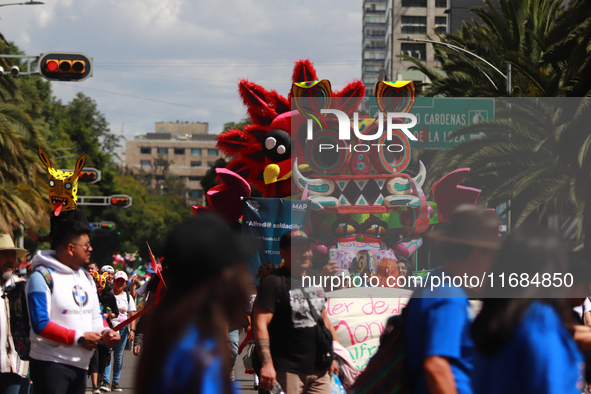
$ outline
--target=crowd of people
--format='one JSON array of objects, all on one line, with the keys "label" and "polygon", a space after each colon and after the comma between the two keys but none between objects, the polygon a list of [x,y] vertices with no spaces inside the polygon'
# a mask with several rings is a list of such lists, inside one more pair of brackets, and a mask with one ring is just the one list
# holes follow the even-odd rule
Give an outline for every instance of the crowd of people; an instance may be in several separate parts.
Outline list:
[{"label": "crowd of people", "polygon": [[[188,220],[170,231],[166,240],[161,278],[151,271],[151,279],[137,289],[138,280],[108,265],[100,267],[91,262],[90,229],[77,221],[62,221],[51,230],[52,249],[38,251],[24,279],[15,275],[17,260],[27,252],[15,246],[9,235],[0,235],[0,281],[4,294],[0,318],[0,393],[28,393],[32,387],[35,393],[84,393],[89,375],[94,393],[121,391],[120,381],[125,347],[140,356],[133,389],[138,393],[236,393],[236,385],[231,381],[238,353],[249,343],[254,387],[261,393],[332,393],[337,376],[345,389],[362,390],[354,384],[358,372],[327,315],[325,288],[303,286],[301,278],[312,271],[313,240],[303,231],[287,231],[280,239],[281,266],[263,265],[259,270],[256,291],[244,262],[255,247],[254,241],[229,229],[225,222],[213,213]],[[505,275],[573,273],[575,280],[571,286],[497,286],[492,280],[474,289],[449,285],[417,287],[403,312],[407,382],[413,393],[580,393],[591,375],[586,356],[591,349],[591,302],[586,298],[591,284],[591,271],[586,253],[568,253],[563,242],[550,232],[537,228],[517,230],[504,240],[498,236],[499,217],[493,212],[478,207],[460,206],[446,229],[427,233],[430,238],[439,242],[439,253],[446,258],[441,267],[430,274],[427,283],[438,275],[491,277]],[[22,353],[18,314],[19,305],[28,307],[30,350]],[[412,267],[406,260],[397,261],[398,275],[412,276]],[[140,319],[117,327],[142,309],[147,309]],[[248,335],[239,349],[238,342],[239,330],[244,327]],[[24,301],[14,296],[16,288],[22,288]],[[475,310],[470,300],[480,300]]]}]

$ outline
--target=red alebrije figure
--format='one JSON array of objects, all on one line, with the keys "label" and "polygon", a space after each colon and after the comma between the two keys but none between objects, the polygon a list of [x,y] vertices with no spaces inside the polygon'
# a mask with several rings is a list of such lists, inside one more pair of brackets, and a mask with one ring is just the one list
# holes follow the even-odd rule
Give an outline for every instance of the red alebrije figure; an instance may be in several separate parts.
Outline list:
[{"label": "red alebrije figure", "polygon": [[[268,90],[250,81],[244,79],[239,82],[239,93],[252,120],[252,125],[248,125],[242,130],[234,129],[222,134],[218,138],[218,148],[226,154],[235,158],[225,167],[239,175],[260,191],[268,198],[290,197],[292,190],[291,174],[294,158],[304,155],[305,130],[298,126],[303,125],[306,120],[295,108],[291,108],[291,91],[287,98],[272,90]],[[355,80],[337,92],[331,92],[334,98],[352,98],[348,108],[340,108],[346,113],[350,114],[357,110],[366,89],[361,81]],[[313,64],[308,60],[300,60],[296,62],[292,78],[293,84],[318,80]],[[292,130],[293,124],[298,130]]]}]

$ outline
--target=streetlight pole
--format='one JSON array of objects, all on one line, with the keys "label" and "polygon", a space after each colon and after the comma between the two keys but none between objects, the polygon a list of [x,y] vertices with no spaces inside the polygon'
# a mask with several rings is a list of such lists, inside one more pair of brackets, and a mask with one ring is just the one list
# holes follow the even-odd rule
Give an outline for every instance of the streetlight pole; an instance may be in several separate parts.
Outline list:
[{"label": "streetlight pole", "polygon": [[[417,39],[408,37],[406,38],[399,38],[398,41],[421,42],[442,45],[447,47],[457,52],[462,52],[473,56],[486,64],[493,69],[498,73],[506,80],[507,92],[509,95],[511,92],[511,65],[508,65],[508,75],[506,75],[501,71],[489,62],[481,57],[463,48],[444,42],[429,40],[421,39]],[[496,85],[485,71],[467,57],[465,58],[468,60],[482,72],[496,89],[498,89]]]},{"label": "streetlight pole", "polygon": [[12,3],[4,4],[0,4],[0,7],[6,6],[17,5],[41,5],[45,4],[45,3],[38,1],[29,1],[31,2],[17,3]]}]

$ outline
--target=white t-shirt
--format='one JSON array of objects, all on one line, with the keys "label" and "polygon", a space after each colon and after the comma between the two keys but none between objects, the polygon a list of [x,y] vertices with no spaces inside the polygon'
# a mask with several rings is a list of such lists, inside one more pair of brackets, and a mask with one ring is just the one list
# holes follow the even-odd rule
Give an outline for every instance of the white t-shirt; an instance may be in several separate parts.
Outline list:
[{"label": "white t-shirt", "polygon": [[112,319],[113,327],[124,321],[128,318],[128,312],[136,312],[136,306],[133,297],[129,296],[129,304],[127,300],[127,295],[125,291],[122,291],[119,295],[115,295],[115,297],[119,311],[119,315],[115,318]]}]

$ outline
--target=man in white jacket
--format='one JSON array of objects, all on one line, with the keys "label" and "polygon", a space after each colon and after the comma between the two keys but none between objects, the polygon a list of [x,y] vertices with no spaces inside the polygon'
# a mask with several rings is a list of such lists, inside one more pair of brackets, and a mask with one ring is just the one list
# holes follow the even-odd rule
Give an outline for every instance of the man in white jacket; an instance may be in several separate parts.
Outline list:
[{"label": "man in white jacket", "polygon": [[[97,294],[94,283],[83,267],[89,263],[92,250],[89,237],[90,229],[75,221],[63,221],[54,230],[53,244],[54,250],[44,250],[37,253],[32,262],[33,273],[30,278],[27,287],[27,296],[31,325],[31,348],[30,355],[31,377],[37,394],[84,393],[86,385],[86,371],[94,350],[101,338],[110,349],[119,339],[119,334],[115,331],[111,330],[103,319]],[[39,270],[39,266],[46,267]]]}]

